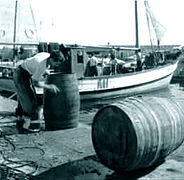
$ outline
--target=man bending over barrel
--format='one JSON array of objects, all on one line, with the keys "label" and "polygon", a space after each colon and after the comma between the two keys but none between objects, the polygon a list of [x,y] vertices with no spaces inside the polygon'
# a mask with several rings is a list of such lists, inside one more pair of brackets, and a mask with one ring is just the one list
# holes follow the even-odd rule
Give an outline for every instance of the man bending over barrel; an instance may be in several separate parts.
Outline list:
[{"label": "man bending over barrel", "polygon": [[51,73],[54,69],[60,66],[65,60],[65,58],[63,54],[58,50],[56,50],[51,52],[51,54],[44,52],[39,53],[32,57],[25,60],[18,66],[14,72],[13,78],[16,89],[18,101],[18,106],[16,110],[16,114],[18,118],[17,121],[17,126],[24,132],[22,133],[30,132],[34,132],[39,131],[39,128],[35,129],[34,130],[33,126],[34,123],[30,123],[35,120],[39,120],[39,109],[35,87],[38,87],[46,89],[54,93],[58,93],[60,91],[56,85],[52,84],[46,84],[45,77],[46,75]]}]

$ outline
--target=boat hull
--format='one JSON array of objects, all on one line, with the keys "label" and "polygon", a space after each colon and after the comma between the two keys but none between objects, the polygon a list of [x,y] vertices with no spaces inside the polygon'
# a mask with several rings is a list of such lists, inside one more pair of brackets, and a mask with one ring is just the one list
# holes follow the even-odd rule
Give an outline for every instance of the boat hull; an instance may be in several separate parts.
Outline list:
[{"label": "boat hull", "polygon": [[165,88],[167,88],[170,82],[173,75],[174,74],[171,74],[161,79],[151,82],[140,84],[133,86],[124,87],[115,89],[102,91],[88,92],[80,92],[81,100],[90,100],[103,99],[107,99],[111,97],[124,97],[131,96],[139,94],[153,91]]},{"label": "boat hull", "polygon": [[[119,96],[124,97],[149,92],[168,87],[174,72],[176,70],[178,62],[174,62],[176,63],[168,64],[163,66],[159,66],[153,69],[143,70],[143,71],[124,74],[120,74],[111,76],[109,76],[89,77],[80,79],[78,81],[78,86],[80,94],[80,98],[82,101],[86,101],[90,100],[90,101],[98,99],[107,99],[113,97]],[[12,79],[8,78],[0,78],[0,88],[1,90],[5,90],[13,92],[15,92],[15,88]],[[39,94],[43,94],[43,89],[37,88],[36,90],[38,95]]]},{"label": "boat hull", "polygon": [[173,74],[177,67],[177,61],[176,63],[163,66],[157,67],[151,70],[145,70],[140,72],[117,75],[118,76],[112,76],[102,77],[83,79],[78,81],[79,85],[79,89],[81,97],[81,100],[91,100],[107,98],[114,96],[119,96],[124,97],[138,94],[142,93],[149,92],[168,87],[169,84],[172,78]]}]

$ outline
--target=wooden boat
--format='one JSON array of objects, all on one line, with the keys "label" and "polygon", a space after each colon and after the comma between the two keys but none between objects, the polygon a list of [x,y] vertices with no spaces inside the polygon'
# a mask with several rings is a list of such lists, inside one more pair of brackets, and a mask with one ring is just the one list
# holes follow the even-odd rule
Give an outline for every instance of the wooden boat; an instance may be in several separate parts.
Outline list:
[{"label": "wooden boat", "polygon": [[135,72],[124,74],[119,74],[111,77],[109,76],[98,77],[92,78],[83,78],[79,80],[79,90],[81,95],[81,99],[84,100],[88,99],[105,98],[112,96],[126,96],[135,95],[141,93],[149,92],[155,90],[168,87],[169,84],[173,75],[173,73],[177,67],[177,62],[171,64],[167,64],[163,66],[159,66],[153,69],[144,70],[140,72]]},{"label": "wooden boat", "polygon": [[[152,68],[144,69],[141,71],[136,71],[134,67],[130,66],[126,68],[130,71],[126,73],[118,73],[114,75],[102,75],[90,77],[85,77],[84,74],[86,65],[88,59],[86,53],[86,49],[82,47],[69,47],[70,50],[72,62],[70,67],[72,71],[71,73],[76,73],[78,78],[78,84],[81,100],[94,100],[104,98],[109,98],[115,96],[123,96],[123,97],[152,91],[168,87],[174,72],[177,68],[178,60],[165,60],[165,64],[156,66]],[[8,71],[6,72],[5,70],[3,77],[0,78],[0,89],[6,90],[14,92],[14,85],[12,79],[12,77],[10,73],[13,68],[6,65],[0,67],[2,67]],[[79,52],[83,55],[79,58],[82,60],[82,63],[78,63],[77,55]],[[37,94],[42,94],[43,90],[37,88]],[[100,65],[98,68],[102,68]],[[8,72],[9,68],[10,72]],[[126,63],[129,64],[129,62]]]},{"label": "wooden boat", "polygon": [[[78,84],[80,95],[82,101],[89,100],[93,100],[105,98],[110,98],[116,96],[123,96],[123,97],[152,91],[168,87],[174,72],[177,67],[178,61],[177,59],[179,55],[173,59],[169,58],[165,58],[166,56],[165,52],[161,52],[159,51],[155,52],[151,52],[154,58],[159,54],[161,59],[165,61],[159,62],[155,65],[149,66],[145,65],[141,71],[136,71],[136,58],[132,61],[128,60],[121,64],[127,71],[126,73],[122,72],[118,72],[114,75],[101,73],[97,76],[87,77],[84,75],[88,61],[88,55],[92,52],[98,55],[103,52],[99,58],[102,60],[105,52],[106,54],[112,52],[116,54],[123,52],[124,53],[128,51],[136,54],[140,50],[138,39],[138,21],[136,15],[136,43],[135,47],[128,47],[106,46],[96,46],[88,47],[90,46],[67,45],[52,43],[48,44],[44,43],[44,45],[51,47],[54,44],[64,53],[68,62],[67,68],[70,70],[70,73],[76,73],[78,80]],[[12,80],[11,73],[15,67],[1,65],[2,71],[5,75],[0,78],[0,89],[11,91],[14,91],[14,86]],[[43,43],[33,44],[38,47],[38,52],[49,51],[48,49],[41,48]],[[97,68],[103,70],[104,67],[99,62]],[[37,94],[43,94],[43,89],[37,89]],[[125,60],[129,58],[124,56],[123,56],[121,60]],[[159,45],[161,38],[159,35],[158,41],[158,45]],[[137,1],[135,0],[135,6],[137,9]],[[148,5],[146,0],[145,6]],[[146,9],[149,10],[149,8]],[[149,57],[149,55],[146,56]],[[158,61],[158,55],[157,58]]]}]

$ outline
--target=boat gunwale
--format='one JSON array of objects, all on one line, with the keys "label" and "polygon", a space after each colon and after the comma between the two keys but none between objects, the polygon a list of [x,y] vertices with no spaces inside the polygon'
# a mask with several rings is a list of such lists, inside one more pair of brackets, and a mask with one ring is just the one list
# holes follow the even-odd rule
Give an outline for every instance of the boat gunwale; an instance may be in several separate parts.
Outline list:
[{"label": "boat gunwale", "polygon": [[134,75],[139,74],[145,73],[157,70],[165,68],[169,66],[177,64],[180,61],[178,60],[177,60],[173,62],[169,62],[163,65],[160,65],[153,68],[148,69],[144,69],[140,71],[136,71],[127,73],[124,73],[112,75],[104,75],[89,77],[81,77],[77,79],[79,80],[92,80],[104,78],[114,78],[130,76]]}]

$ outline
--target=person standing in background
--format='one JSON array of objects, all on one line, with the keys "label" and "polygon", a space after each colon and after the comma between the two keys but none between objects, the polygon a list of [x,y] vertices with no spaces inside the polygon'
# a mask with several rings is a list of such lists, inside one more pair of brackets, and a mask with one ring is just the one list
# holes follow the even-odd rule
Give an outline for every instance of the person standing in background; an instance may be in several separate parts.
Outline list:
[{"label": "person standing in background", "polygon": [[95,57],[93,53],[92,52],[89,56],[89,59],[86,66],[86,71],[85,76],[98,76],[98,72],[97,67],[98,61],[96,57]]},{"label": "person standing in background", "polygon": [[142,71],[142,56],[140,48],[139,50],[138,50],[134,53],[136,53],[136,60],[137,64],[136,67],[136,71]]},{"label": "person standing in background", "polygon": [[111,53],[111,57],[110,55],[111,59],[110,58],[111,69],[111,75],[115,75],[116,73],[116,69],[117,61],[116,61],[114,53]]}]

